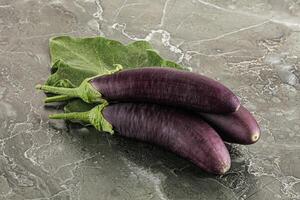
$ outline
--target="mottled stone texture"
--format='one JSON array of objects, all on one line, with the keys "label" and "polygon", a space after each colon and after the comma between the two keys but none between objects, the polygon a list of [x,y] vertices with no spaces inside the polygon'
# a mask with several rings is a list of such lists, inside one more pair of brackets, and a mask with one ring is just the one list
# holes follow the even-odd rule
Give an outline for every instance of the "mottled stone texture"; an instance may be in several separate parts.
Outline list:
[{"label": "mottled stone texture", "polygon": [[[222,200],[243,199],[253,200],[300,199],[300,70],[300,2],[296,0],[253,0],[230,1],[212,0],[188,0],[184,1],[166,0],[0,0],[0,7],[0,199],[47,199],[52,200],[77,199],[88,200],[92,199],[111,200],[131,199],[146,200],[187,200],[194,199],[209,200],[218,199]],[[64,34],[78,36],[90,36],[101,35],[127,43],[136,40],[148,40],[165,57],[191,67],[194,72],[201,73],[221,81],[236,92],[246,107],[252,111],[262,126],[262,138],[257,144],[249,146],[234,145],[230,147],[233,163],[231,172],[221,177],[206,174],[188,162],[157,147],[122,138],[99,133],[92,128],[66,123],[62,121],[48,121],[47,114],[57,112],[58,105],[45,107],[42,101],[44,97],[43,93],[34,90],[34,84],[45,82],[50,70],[48,43],[50,37]]]}]

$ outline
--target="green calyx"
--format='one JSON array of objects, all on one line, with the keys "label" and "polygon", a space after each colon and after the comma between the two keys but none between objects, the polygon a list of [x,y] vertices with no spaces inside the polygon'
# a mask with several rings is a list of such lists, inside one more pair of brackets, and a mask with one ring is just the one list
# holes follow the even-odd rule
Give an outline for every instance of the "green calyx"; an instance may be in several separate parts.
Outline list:
[{"label": "green calyx", "polygon": [[77,112],[65,113],[55,114],[49,115],[49,118],[52,119],[56,119],[75,120],[80,120],[89,124],[93,125],[97,130],[107,132],[111,134],[113,134],[114,133],[112,125],[105,119],[102,113],[103,109],[109,104],[106,101],[101,104],[95,107],[89,111],[85,112]]},{"label": "green calyx", "polygon": [[105,100],[101,98],[101,93],[96,90],[89,82],[90,79],[85,79],[82,83],[78,88],[77,90],[80,98],[84,101],[88,103],[103,103]]},{"label": "green calyx", "polygon": [[[43,85],[38,85],[37,84],[36,89],[42,90],[49,93],[58,94],[57,96],[49,97],[45,98],[45,103],[64,101],[74,98],[80,98],[87,103],[104,103],[106,100],[102,98],[102,94],[98,91],[90,84],[90,80],[94,79],[95,78],[99,76],[93,76],[95,77],[88,78],[83,81],[78,87],[74,88],[57,87],[53,86]],[[122,65],[117,64],[113,66],[117,67],[115,69],[108,72],[107,74],[112,74],[117,72],[123,69]]]},{"label": "green calyx", "polygon": [[68,100],[74,98],[80,98],[84,101],[88,103],[101,103],[105,101],[105,100],[101,98],[101,93],[96,90],[88,81],[88,78],[81,83],[79,87],[73,88],[58,87],[45,85],[38,85],[37,84],[36,89],[42,90],[46,92],[55,94],[59,94],[58,96],[48,97],[45,99],[45,103],[55,102]]}]

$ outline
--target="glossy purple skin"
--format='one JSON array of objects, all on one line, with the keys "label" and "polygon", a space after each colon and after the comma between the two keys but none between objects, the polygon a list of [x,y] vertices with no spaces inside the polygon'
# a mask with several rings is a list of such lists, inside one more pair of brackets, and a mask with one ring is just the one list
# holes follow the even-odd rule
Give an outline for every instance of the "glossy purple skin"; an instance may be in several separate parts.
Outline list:
[{"label": "glossy purple skin", "polygon": [[94,88],[102,94],[104,99],[109,101],[130,102],[144,102],[175,106],[179,106],[186,109],[212,113],[230,113],[236,111],[240,104],[239,99],[230,90],[220,83],[209,78],[195,73],[168,68],[154,67],[143,68],[126,70],[109,75],[100,76],[93,79],[90,82]]},{"label": "glossy purple skin", "polygon": [[169,107],[164,107],[153,104],[119,103],[121,104],[116,104],[110,105],[103,110],[104,118],[110,122],[113,126],[114,130],[123,136],[155,144],[163,147],[183,157],[188,159],[205,171],[217,174],[223,174],[230,169],[231,162],[230,157],[227,149],[219,135],[205,122],[195,115],[183,111],[179,111]]},{"label": "glossy purple skin", "polygon": [[260,130],[259,126],[257,122],[250,112],[244,107],[240,106],[239,110],[234,113],[226,114],[217,114],[199,113],[218,133],[224,141],[232,143],[245,144],[252,144],[258,141],[260,134]]}]

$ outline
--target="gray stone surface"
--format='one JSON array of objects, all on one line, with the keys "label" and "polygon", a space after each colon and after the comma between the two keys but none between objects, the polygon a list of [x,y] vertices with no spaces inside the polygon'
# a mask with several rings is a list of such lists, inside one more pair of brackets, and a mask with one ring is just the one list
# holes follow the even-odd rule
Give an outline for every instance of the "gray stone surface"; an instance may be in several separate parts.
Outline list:
[{"label": "gray stone surface", "polygon": [[[88,200],[93,199],[110,200],[137,199],[146,200],[229,199],[255,200],[300,199],[300,70],[300,2],[296,0],[256,0],[252,1],[190,0],[182,1],[168,0],[15,0],[0,0],[0,199],[49,199],[53,200],[68,199],[77,199]],[[46,80],[50,70],[48,43],[50,37],[63,34],[78,36],[90,36],[101,35],[127,43],[136,40],[148,40],[165,57],[191,67],[194,71],[219,80],[231,88],[238,94],[242,101],[256,116],[262,128],[262,137],[258,143],[250,146],[231,145],[232,167],[229,173],[221,177],[206,174],[188,162],[159,148],[118,137],[98,133],[94,130],[59,121],[49,121],[47,117],[49,113],[57,112],[56,107],[43,107],[43,93],[35,91],[34,85]]]}]

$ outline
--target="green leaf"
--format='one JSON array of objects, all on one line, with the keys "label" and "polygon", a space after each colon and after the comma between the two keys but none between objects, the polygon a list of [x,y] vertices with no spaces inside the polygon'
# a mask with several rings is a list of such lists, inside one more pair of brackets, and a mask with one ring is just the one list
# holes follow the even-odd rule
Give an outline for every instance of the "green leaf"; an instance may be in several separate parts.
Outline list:
[{"label": "green leaf", "polygon": [[[74,87],[79,86],[84,79],[97,75],[106,74],[115,68],[113,64],[119,64],[125,69],[151,66],[164,67],[172,67],[182,69],[184,68],[180,65],[171,61],[163,59],[151,46],[147,41],[138,41],[125,45],[117,41],[108,39],[101,37],[81,38],[77,38],[66,36],[61,36],[50,39],[50,51],[52,70],[51,68],[52,73],[45,84],[52,86],[69,87]],[[64,109],[68,112],[84,111],[91,107],[82,101],[78,100],[70,100]]]}]

